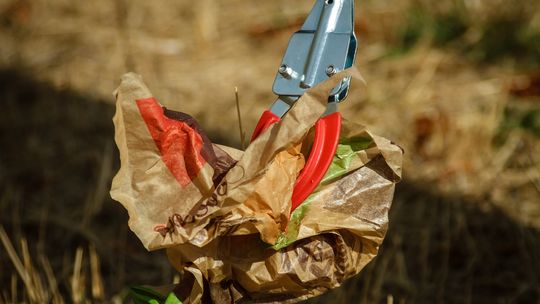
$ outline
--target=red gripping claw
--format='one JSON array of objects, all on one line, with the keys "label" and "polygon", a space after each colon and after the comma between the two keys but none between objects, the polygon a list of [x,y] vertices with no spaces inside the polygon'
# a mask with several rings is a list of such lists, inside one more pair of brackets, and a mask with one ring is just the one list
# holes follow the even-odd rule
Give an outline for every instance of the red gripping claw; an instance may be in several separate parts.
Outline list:
[{"label": "red gripping claw", "polygon": [[277,122],[281,119],[276,115],[270,111],[266,110],[262,115],[254,131],[252,136],[251,141],[253,141],[261,134],[272,125]]},{"label": "red gripping claw", "polygon": [[[295,187],[293,191],[292,200],[292,207],[291,212],[295,210],[317,187],[324,176],[333,160],[338,144],[341,128],[341,116],[339,111],[319,119],[315,126],[315,136],[310,155],[302,171],[297,179]],[[269,111],[265,111],[261,117],[252,137],[252,141],[254,140],[269,127],[280,120],[278,116]]]},{"label": "red gripping claw", "polygon": [[292,207],[291,212],[295,210],[317,187],[326,173],[333,160],[338,144],[341,128],[341,116],[339,111],[319,119],[315,126],[315,136],[313,145],[308,159],[304,167],[297,180],[292,197]]}]

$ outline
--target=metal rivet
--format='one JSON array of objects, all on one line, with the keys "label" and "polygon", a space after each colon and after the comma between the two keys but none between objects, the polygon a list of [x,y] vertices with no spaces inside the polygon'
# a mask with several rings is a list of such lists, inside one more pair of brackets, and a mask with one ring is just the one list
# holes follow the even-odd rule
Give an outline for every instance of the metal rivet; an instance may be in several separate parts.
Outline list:
[{"label": "metal rivet", "polygon": [[286,78],[290,78],[292,75],[293,69],[286,65],[287,64],[282,64],[279,69],[278,71],[282,76]]},{"label": "metal rivet", "polygon": [[337,73],[337,69],[332,65],[331,65],[327,67],[326,72],[326,73],[329,77],[332,76]]},{"label": "metal rivet", "polygon": [[303,81],[300,82],[300,87],[304,89],[308,89],[311,88],[311,85],[308,84]]}]

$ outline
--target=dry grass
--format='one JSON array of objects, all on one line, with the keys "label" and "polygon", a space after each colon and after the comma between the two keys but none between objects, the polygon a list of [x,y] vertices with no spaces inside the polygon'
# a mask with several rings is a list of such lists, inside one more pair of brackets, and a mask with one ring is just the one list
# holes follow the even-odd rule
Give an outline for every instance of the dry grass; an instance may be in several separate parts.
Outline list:
[{"label": "dry grass", "polygon": [[[21,244],[0,253],[2,266],[3,301],[23,300],[34,302],[49,298],[58,301],[122,299],[122,288],[129,283],[167,284],[175,276],[162,256],[148,256],[126,228],[126,214],[108,198],[109,182],[118,165],[112,139],[112,92],[120,75],[130,69],[142,74],[155,95],[167,106],[195,115],[215,141],[240,147],[234,88],[240,89],[243,129],[252,130],[261,112],[272,102],[271,84],[288,39],[314,1],[265,1],[249,2],[237,0],[169,1],[160,5],[148,1],[102,0],[75,4],[66,0],[0,0],[0,41],[1,95],[7,117],[0,122],[2,152],[0,156],[0,217],[11,239]],[[520,299],[538,299],[538,274],[538,230],[540,226],[540,142],[534,120],[540,105],[535,83],[534,41],[540,31],[540,10],[538,1],[443,1],[405,0],[401,1],[367,1],[357,4],[357,30],[361,42],[357,64],[369,84],[365,87],[355,82],[349,99],[341,107],[344,117],[367,124],[370,128],[402,145],[406,152],[404,168],[407,184],[399,190],[389,237],[380,256],[361,277],[334,293],[332,303],[346,303],[351,297],[364,303],[387,302],[496,302],[488,291],[500,291],[501,302],[516,302]],[[494,44],[492,29],[496,27],[499,44]],[[450,24],[451,31],[440,30],[439,24]],[[6,233],[2,233],[3,244],[10,244]]]},{"label": "dry grass", "polygon": [[[92,303],[105,301],[105,293],[102,274],[101,274],[100,259],[94,246],[90,246],[87,251],[90,256],[88,260],[84,258],[85,249],[81,247],[77,248],[76,253],[71,266],[73,270],[69,283],[70,287],[67,295],[60,292],[59,287],[59,278],[55,275],[48,257],[41,253],[34,254],[39,258],[39,265],[33,261],[26,238],[22,238],[19,250],[21,253],[21,257],[17,252],[3,227],[0,225],[0,239],[18,275],[13,274],[11,280],[10,289],[5,289],[0,299],[0,303],[15,303],[20,302],[27,303],[48,303],[61,304],[66,302],[71,303]],[[118,303],[122,299],[117,297],[111,299]],[[86,288],[89,284],[92,292],[87,292]],[[18,276],[22,281],[22,289],[18,281]],[[19,296],[19,290],[23,291]]]},{"label": "dry grass", "polygon": [[[42,254],[37,254],[41,263],[38,267],[33,260],[29,250],[27,240],[22,237],[19,251],[22,253],[20,257],[2,226],[0,226],[0,239],[6,251],[22,282],[23,288],[23,292],[19,297],[19,284],[15,275],[12,276],[9,292],[5,290],[0,300],[3,303],[15,303],[19,301],[33,303],[64,303],[65,301],[58,288],[58,279],[55,275],[48,258]],[[85,292],[86,276],[82,271],[83,263],[83,248],[79,247],[74,262],[73,269],[74,273],[71,279],[71,303],[81,303],[87,301]],[[92,300],[103,300],[103,286],[101,280],[100,270],[95,267],[90,267],[92,279],[96,278],[92,283]],[[99,258],[96,254],[95,249],[90,251],[92,254],[92,263],[97,263],[99,266]]]}]

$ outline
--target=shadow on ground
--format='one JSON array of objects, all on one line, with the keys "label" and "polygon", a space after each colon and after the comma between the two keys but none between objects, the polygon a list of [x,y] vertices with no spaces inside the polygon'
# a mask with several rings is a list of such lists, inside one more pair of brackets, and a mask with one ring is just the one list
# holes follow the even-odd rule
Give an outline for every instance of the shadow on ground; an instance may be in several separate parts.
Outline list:
[{"label": "shadow on ground", "polygon": [[[0,124],[0,220],[14,243],[26,236],[33,256],[46,255],[51,262],[63,293],[68,294],[74,256],[78,247],[95,246],[101,258],[102,274],[108,296],[116,295],[129,284],[165,284],[171,281],[174,274],[163,253],[147,253],[127,227],[127,214],[121,206],[111,200],[108,194],[111,179],[119,166],[117,153],[113,140],[113,126],[111,120],[115,110],[111,104],[67,90],[58,90],[15,71],[0,71],[0,98],[3,102]],[[540,232],[517,223],[487,202],[472,202],[458,196],[446,197],[429,191],[430,186],[405,182],[398,187],[396,200],[392,210],[390,230],[379,256],[357,277],[349,281],[341,288],[308,303],[385,303],[392,299],[396,303],[537,303],[540,299]],[[5,251],[0,251],[1,272],[0,279],[2,286],[9,286],[13,269]],[[219,144],[239,145],[217,130],[209,130],[210,137]]]},{"label": "shadow on ground", "polygon": [[350,280],[339,289],[307,303],[388,303],[389,299],[393,303],[539,303],[540,296],[540,232],[532,228],[524,227],[487,202],[473,202],[458,196],[446,197],[428,191],[429,185],[415,185],[404,182],[398,186],[395,201],[391,211],[390,229],[378,257],[358,276]]}]

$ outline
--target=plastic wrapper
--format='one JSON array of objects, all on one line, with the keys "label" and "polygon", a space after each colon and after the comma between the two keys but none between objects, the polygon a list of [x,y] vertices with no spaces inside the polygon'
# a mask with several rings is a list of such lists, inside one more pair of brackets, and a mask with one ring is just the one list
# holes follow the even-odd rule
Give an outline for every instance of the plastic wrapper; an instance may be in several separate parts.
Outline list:
[{"label": "plastic wrapper", "polygon": [[346,279],[356,274],[375,257],[387,231],[388,217],[395,186],[401,175],[402,150],[388,140],[371,134],[362,126],[344,120],[339,143],[333,162],[318,188],[291,214],[291,198],[296,179],[305,164],[304,150],[308,150],[310,130],[325,111],[328,93],[346,76],[360,77],[357,71],[353,69],[339,73],[302,96],[282,120],[272,126],[249,145],[245,152],[211,143],[195,120],[188,115],[163,108],[136,74],[125,74],[116,92],[117,110],[114,120],[116,130],[115,139],[120,152],[121,167],[112,184],[111,196],[127,209],[130,217],[129,226],[148,250],[166,249],[170,262],[181,273],[181,281],[174,291],[184,303],[223,303],[248,302],[252,303],[297,302],[337,287]]}]

